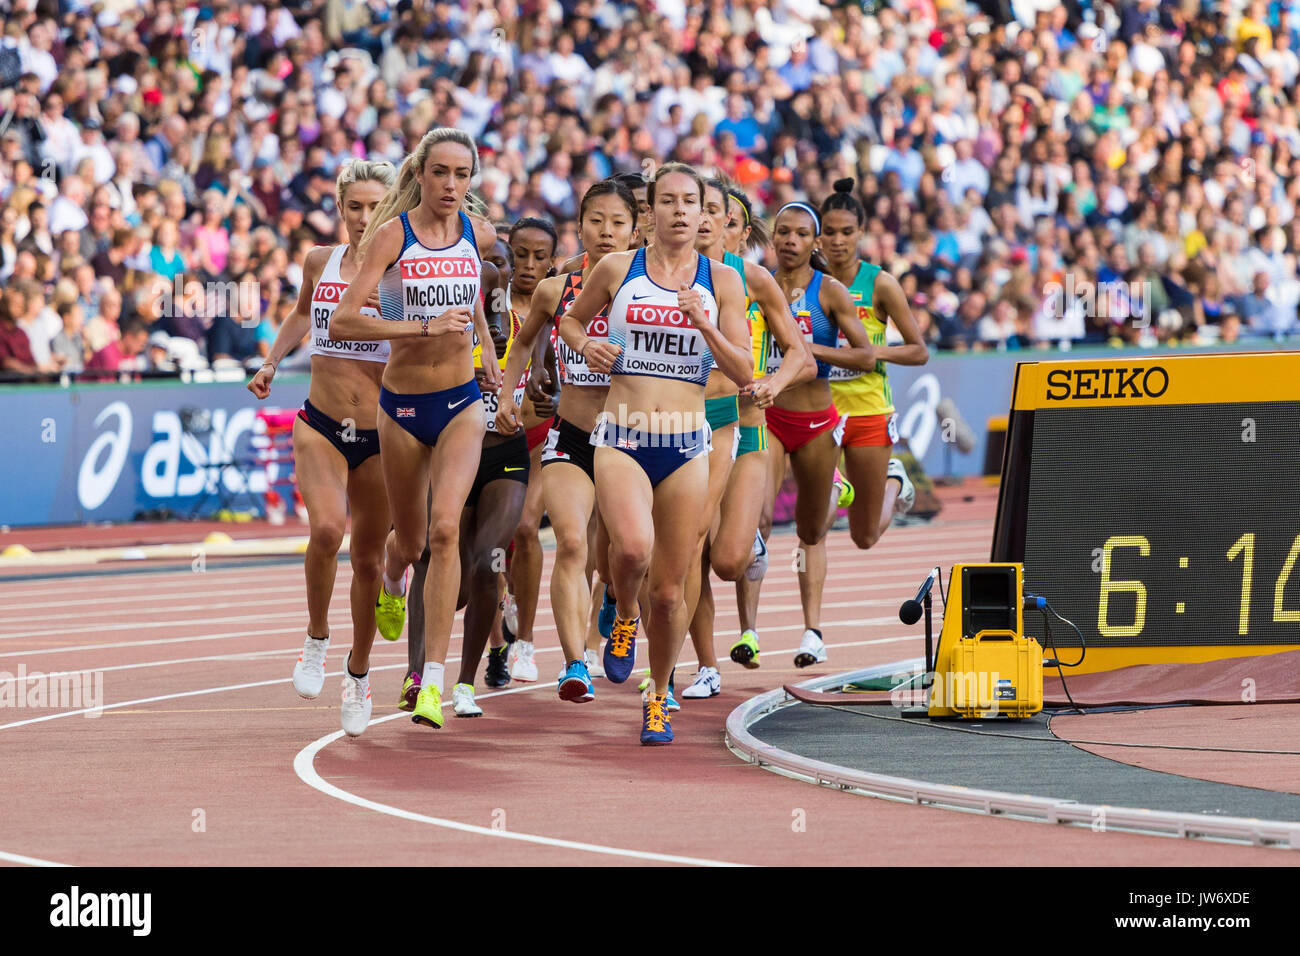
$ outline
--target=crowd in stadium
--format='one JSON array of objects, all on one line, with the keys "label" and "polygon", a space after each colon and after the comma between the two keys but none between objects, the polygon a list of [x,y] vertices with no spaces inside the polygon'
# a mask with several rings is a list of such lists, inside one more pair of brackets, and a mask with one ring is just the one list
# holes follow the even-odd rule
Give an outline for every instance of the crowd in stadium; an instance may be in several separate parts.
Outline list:
[{"label": "crowd in stadium", "polygon": [[499,225],[532,215],[553,219],[560,234],[557,263],[577,252],[576,201],[595,180],[675,159],[728,173],[766,213],[793,199],[820,204],[836,179],[853,176],[870,218],[862,254],[899,277],[930,346],[955,350],[1044,347],[1074,343],[1210,343],[1299,332],[1300,19],[1291,0],[1094,2],[901,0],[830,5],[814,0],[550,0],[290,0],[282,4],[154,0],[10,0],[0,51],[0,370],[7,376],[259,364],[281,320],[292,311],[308,249],[344,238],[334,209],[336,168],[351,156],[398,162],[430,126],[455,125],[477,138],[484,168],[476,188]]}]

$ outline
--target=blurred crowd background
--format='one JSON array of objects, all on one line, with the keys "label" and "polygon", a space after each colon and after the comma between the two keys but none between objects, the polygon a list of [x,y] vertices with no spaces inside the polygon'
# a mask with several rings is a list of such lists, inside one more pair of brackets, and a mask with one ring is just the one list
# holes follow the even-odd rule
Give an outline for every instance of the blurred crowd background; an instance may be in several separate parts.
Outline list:
[{"label": "blurred crowd background", "polygon": [[334,174],[350,156],[400,160],[431,125],[456,125],[478,138],[484,171],[476,187],[500,226],[532,214],[554,219],[561,239],[556,261],[579,251],[575,216],[581,194],[595,180],[674,159],[725,171],[769,214],[789,199],[820,203],[838,177],[853,177],[869,217],[861,253],[899,276],[931,346],[954,350],[1234,341],[1299,334],[1300,0],[1126,0],[1122,2],[871,0],[833,5],[812,0],[399,0],[289,0],[281,4],[163,0],[8,0],[0,49],[0,369],[7,377],[256,364],[293,308],[307,249],[344,239],[335,211]]}]

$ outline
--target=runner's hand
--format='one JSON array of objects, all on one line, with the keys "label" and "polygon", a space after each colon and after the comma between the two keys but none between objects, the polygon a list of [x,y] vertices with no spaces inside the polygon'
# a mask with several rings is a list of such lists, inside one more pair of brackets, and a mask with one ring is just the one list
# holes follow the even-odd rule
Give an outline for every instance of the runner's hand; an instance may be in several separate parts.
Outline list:
[{"label": "runner's hand", "polygon": [[702,299],[699,292],[683,283],[678,293],[678,305],[683,314],[697,327],[707,323],[707,317],[704,310]]},{"label": "runner's hand", "polygon": [[761,379],[745,387],[742,392],[749,394],[757,408],[763,409],[773,406],[776,394],[767,380]]},{"label": "runner's hand", "polygon": [[582,354],[589,368],[599,374],[609,374],[612,370],[613,365],[622,351],[621,347],[606,342],[589,339],[583,349]]},{"label": "runner's hand", "polygon": [[500,433],[506,435],[514,435],[522,425],[518,409],[513,398],[513,393],[507,390],[502,392],[499,397],[498,408],[495,418],[496,429]]},{"label": "runner's hand", "polygon": [[260,368],[247,385],[248,390],[260,400],[264,400],[269,396],[271,384],[276,370],[274,366],[265,365]]},{"label": "runner's hand", "polygon": [[538,367],[530,374],[526,387],[526,395],[535,405],[550,400],[552,382],[548,371],[543,367]]},{"label": "runner's hand", "polygon": [[455,333],[468,334],[472,331],[473,313],[466,307],[451,307],[429,322],[430,335],[438,335]]}]

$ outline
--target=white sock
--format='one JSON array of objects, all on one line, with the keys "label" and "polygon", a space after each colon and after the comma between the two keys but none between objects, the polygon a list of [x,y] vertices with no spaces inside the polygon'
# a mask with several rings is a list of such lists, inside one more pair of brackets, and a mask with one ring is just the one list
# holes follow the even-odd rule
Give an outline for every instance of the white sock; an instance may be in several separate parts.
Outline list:
[{"label": "white sock", "polygon": [[444,664],[431,662],[425,664],[423,671],[421,684],[423,687],[432,686],[436,686],[441,694],[444,692]]},{"label": "white sock", "polygon": [[383,583],[386,591],[391,595],[397,597],[401,597],[405,595],[406,587],[406,576],[404,572],[399,580],[395,582],[389,579],[385,571],[383,574]]}]

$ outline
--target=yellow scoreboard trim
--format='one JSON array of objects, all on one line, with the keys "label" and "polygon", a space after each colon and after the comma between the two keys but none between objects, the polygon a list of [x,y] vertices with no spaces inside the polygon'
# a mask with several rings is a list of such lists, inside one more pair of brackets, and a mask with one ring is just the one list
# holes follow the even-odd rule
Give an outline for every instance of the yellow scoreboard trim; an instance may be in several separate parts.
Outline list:
[{"label": "yellow scoreboard trim", "polygon": [[[1300,352],[1215,353],[1140,356],[1118,359],[1023,362],[1018,365],[1012,404],[1013,411],[1031,412],[1039,409],[1224,404],[1259,402],[1300,401]],[[1143,664],[1210,661],[1228,658],[1262,656],[1300,649],[1300,644],[1270,644],[1266,645],[1180,645],[1107,647],[1089,646],[1084,664],[1072,673],[1090,673]],[[1070,659],[1070,651],[1062,647],[1062,656]]]},{"label": "yellow scoreboard trim", "polygon": [[1013,410],[1069,408],[1215,404],[1288,401],[1300,401],[1300,352],[1260,352],[1256,353],[1206,353],[1178,356],[1164,355],[1107,360],[1086,360],[1019,363],[1017,371]]},{"label": "yellow scoreboard trim", "polygon": [[[1300,649],[1300,644],[1271,644],[1267,645],[1138,645],[1119,647],[1088,646],[1084,661],[1076,668],[1064,668],[1067,683],[1072,674],[1087,674],[1109,671],[1131,666],[1177,663],[1197,663],[1236,658],[1266,656]],[[1079,651],[1078,645],[1058,646],[1057,657],[1068,662],[1077,659]],[[1027,623],[1025,633],[1046,648],[1045,639],[1036,623]],[[1044,670],[1044,677],[1059,676],[1053,666]]]}]

